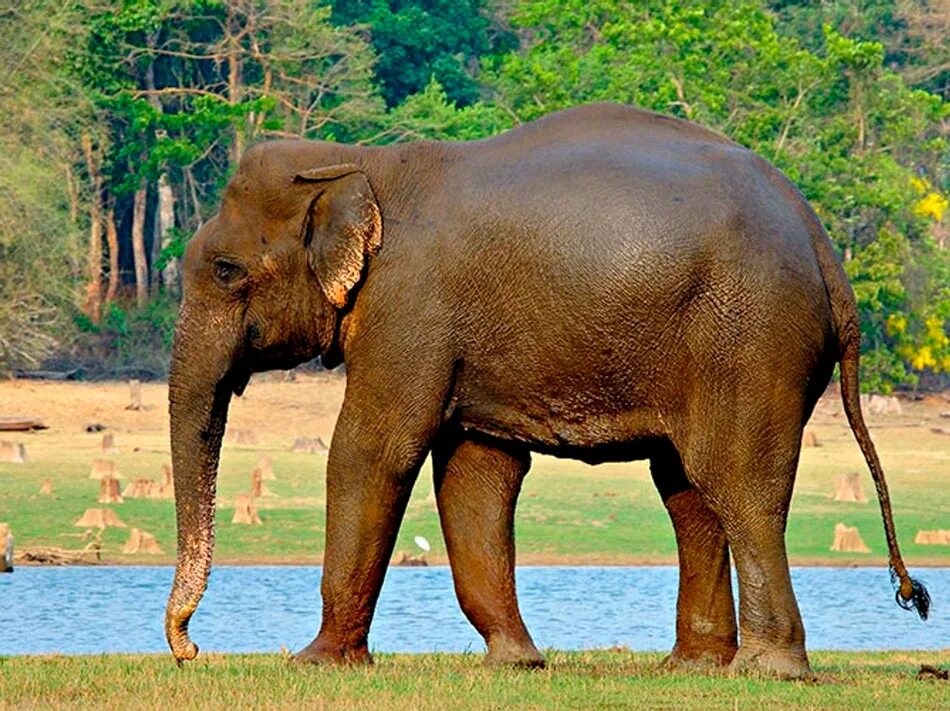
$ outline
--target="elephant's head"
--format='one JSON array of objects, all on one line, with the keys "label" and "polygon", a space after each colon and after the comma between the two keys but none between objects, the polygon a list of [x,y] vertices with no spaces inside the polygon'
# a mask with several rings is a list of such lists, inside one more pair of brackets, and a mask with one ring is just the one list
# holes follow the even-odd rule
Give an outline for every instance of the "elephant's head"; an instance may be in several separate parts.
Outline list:
[{"label": "elephant's head", "polygon": [[340,314],[351,302],[368,260],[381,247],[381,213],[367,177],[355,164],[328,161],[317,145],[285,142],[259,145],[248,152],[226,190],[219,213],[201,228],[187,247],[183,265],[184,294],[175,335],[169,385],[171,436],[178,528],[178,557],[174,582],[166,612],[165,632],[176,660],[193,659],[198,649],[188,638],[187,625],[206,588],[212,558],[216,475],[221,444],[231,393],[240,395],[254,371],[291,367],[319,355],[335,361],[338,348],[335,335]]}]

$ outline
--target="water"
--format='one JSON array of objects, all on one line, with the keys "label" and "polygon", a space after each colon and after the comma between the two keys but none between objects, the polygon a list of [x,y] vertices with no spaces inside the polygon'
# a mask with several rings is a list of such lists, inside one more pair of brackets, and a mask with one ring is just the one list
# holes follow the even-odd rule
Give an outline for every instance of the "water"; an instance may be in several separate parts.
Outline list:
[{"label": "water", "polygon": [[[174,570],[167,567],[91,567],[53,568],[23,567],[11,575],[0,575],[0,654],[166,652],[162,626],[164,607]],[[640,651],[668,651],[673,644],[677,571],[675,567],[553,567],[519,569],[517,576],[522,613],[538,647],[571,650],[625,645]],[[931,618],[925,623],[895,605],[887,571],[879,568],[798,568],[792,574],[811,649],[861,650],[872,649],[940,649],[950,647],[950,568],[918,570],[935,600]],[[213,571],[208,592],[191,625],[192,638],[207,652],[276,652],[282,644],[295,651],[308,643],[318,628],[320,567],[216,567]],[[448,567],[389,569],[370,636],[371,650],[388,652],[483,652],[483,642],[459,611]]]}]

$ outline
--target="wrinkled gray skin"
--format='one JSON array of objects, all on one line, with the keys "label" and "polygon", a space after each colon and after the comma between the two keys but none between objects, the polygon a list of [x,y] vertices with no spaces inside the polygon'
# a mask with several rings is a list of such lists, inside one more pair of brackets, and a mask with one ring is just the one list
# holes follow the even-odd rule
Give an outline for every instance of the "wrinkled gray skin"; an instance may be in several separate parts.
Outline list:
[{"label": "wrinkled gray skin", "polygon": [[[268,142],[249,149],[225,193],[220,211],[190,242],[184,262],[185,291],[170,375],[170,411],[179,534],[178,566],[166,616],[167,639],[178,661],[196,656],[186,627],[204,592],[211,561],[218,457],[231,393],[241,393],[252,371],[290,367],[319,355],[330,368],[345,360],[348,386],[329,454],[322,625],[318,637],[295,658],[307,662],[368,662],[367,630],[410,491],[426,454],[433,456],[438,506],[460,605],[487,643],[489,660],[532,666],[543,663],[518,612],[514,583],[513,511],[532,450],[592,462],[650,459],[654,479],[674,525],[681,563],[676,646],[669,660],[751,666],[795,677],[809,674],[802,623],[790,583],[784,536],[802,429],[838,361],[846,411],[877,483],[902,600],[920,602],[897,549],[882,472],[861,417],[857,396],[858,331],[853,295],[826,236],[804,199],[773,167],[748,151],[699,126],[626,107],[596,104],[557,113],[489,140],[470,143],[421,143],[375,148],[297,141]],[[730,549],[739,572],[738,627],[729,579]]]}]

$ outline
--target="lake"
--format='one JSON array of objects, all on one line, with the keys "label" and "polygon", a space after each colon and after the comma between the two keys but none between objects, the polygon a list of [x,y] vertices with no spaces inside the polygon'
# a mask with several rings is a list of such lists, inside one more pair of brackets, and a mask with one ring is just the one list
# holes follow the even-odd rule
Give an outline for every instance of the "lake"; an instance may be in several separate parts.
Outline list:
[{"label": "lake", "polygon": [[[167,651],[162,627],[164,608],[173,575],[171,567],[20,567],[12,575],[0,575],[0,654],[37,654],[146,653]],[[538,647],[573,650],[624,645],[636,651],[668,651],[673,644],[677,574],[676,567],[519,567],[517,577],[522,613]],[[803,616],[810,649],[849,650],[894,649],[942,649],[950,646],[950,567],[913,570],[928,586],[934,601],[930,619],[926,622],[896,606],[887,570],[882,568],[793,568],[793,581]],[[214,568],[207,594],[191,624],[191,636],[205,652],[276,652],[283,645],[295,651],[309,643],[320,624],[319,567],[221,567]],[[370,636],[370,649],[385,652],[483,652],[483,642],[459,610],[448,567],[389,569]]]}]

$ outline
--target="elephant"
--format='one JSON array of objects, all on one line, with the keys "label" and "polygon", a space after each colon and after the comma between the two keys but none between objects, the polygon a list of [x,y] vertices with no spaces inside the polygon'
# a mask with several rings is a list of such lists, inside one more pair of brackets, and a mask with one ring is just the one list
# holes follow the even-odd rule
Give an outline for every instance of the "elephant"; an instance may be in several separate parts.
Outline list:
[{"label": "elephant", "polygon": [[[770,163],[717,133],[689,122],[623,105],[592,104],[553,113],[488,139],[468,142],[424,141],[373,147],[288,139],[261,142],[247,150],[223,194],[219,212],[190,239],[183,261],[183,293],[169,373],[169,405],[178,530],[178,558],[165,618],[166,637],[178,663],[197,656],[186,627],[205,590],[212,559],[216,472],[229,404],[255,372],[292,367],[319,356],[327,368],[346,365],[347,388],[327,458],[326,531],[320,632],[294,659],[304,663],[369,663],[368,631],[402,516],[422,462],[431,454],[439,515],[460,608],[487,643],[487,662],[535,667],[544,663],[520,615],[515,590],[514,509],[533,452],[588,462],[649,460],[653,480],[672,521],[680,563],[676,639],[669,663],[709,663],[796,677],[810,675],[804,629],[790,579],[784,535],[804,427],[839,362],[844,411],[876,483],[899,603],[926,616],[930,597],[904,566],[897,543],[885,478],[859,406],[859,333],[856,300],[823,226],[799,191]],[[729,574],[734,561],[738,583],[738,617]]]}]

